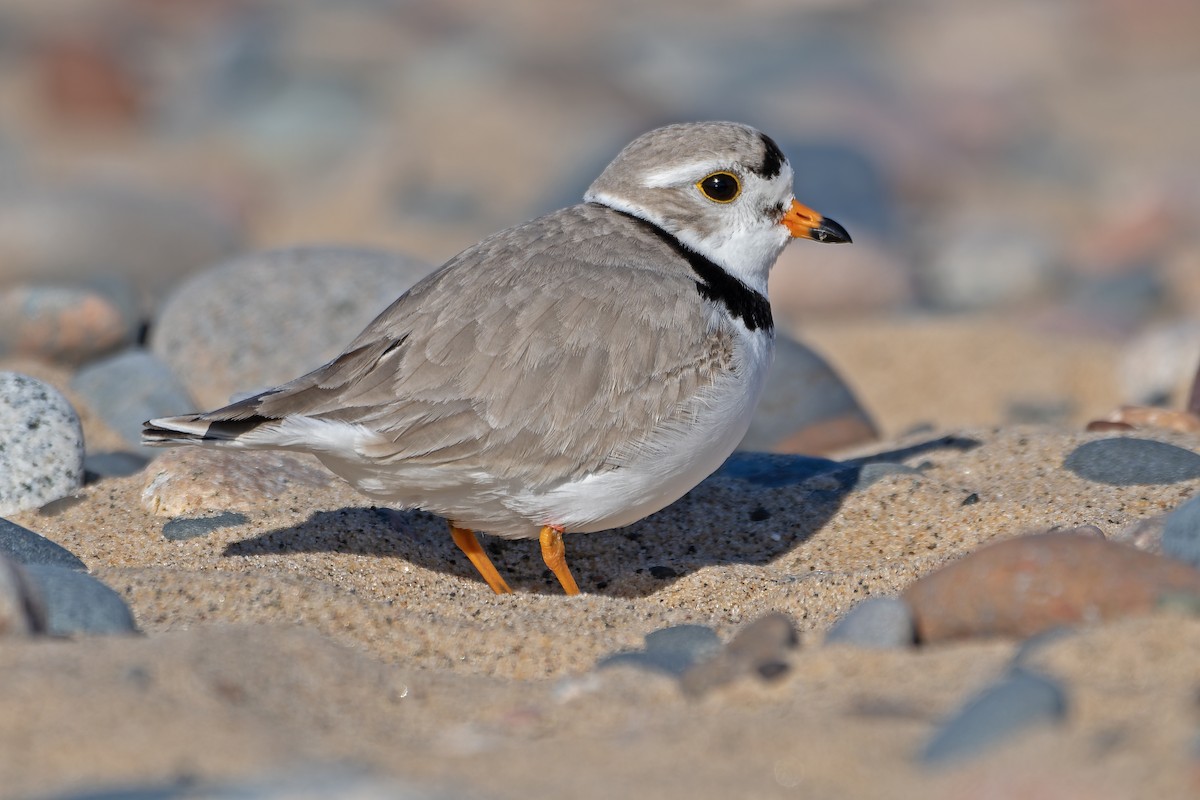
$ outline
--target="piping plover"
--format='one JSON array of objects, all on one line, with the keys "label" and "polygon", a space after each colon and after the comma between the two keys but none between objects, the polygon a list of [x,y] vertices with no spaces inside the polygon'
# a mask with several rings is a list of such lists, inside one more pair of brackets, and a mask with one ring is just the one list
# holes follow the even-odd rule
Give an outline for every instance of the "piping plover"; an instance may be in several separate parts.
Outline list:
[{"label": "piping plover", "polygon": [[339,357],[305,376],[214,411],[152,420],[145,425],[144,444],[307,451],[367,496],[392,506],[423,509],[449,519],[453,539],[497,594],[511,591],[475,538],[476,529],[509,539],[539,537],[544,560],[569,595],[579,591],[566,563],[563,532],[595,532],[630,524],[674,502],[719,467],[747,431],[771,361],[775,334],[767,292],[768,271],[791,238],[849,243],[845,229],[793,199],[793,171],[773,139],[743,124],[716,122],[672,125],[645,133],[623,149],[586,192],[584,202],[495,234],[462,252],[397,299]]}]

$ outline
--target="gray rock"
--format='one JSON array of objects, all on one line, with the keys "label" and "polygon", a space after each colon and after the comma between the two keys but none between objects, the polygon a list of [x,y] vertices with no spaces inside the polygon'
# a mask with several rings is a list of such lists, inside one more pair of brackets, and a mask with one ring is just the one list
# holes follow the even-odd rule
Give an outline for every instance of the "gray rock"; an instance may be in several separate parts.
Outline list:
[{"label": "gray rock", "polygon": [[142,423],[151,418],[174,415],[196,410],[196,406],[183,385],[164,362],[146,350],[131,349],[83,367],[72,379],[72,387],[95,413],[122,436],[126,444],[149,457],[157,455],[160,450],[140,447]]},{"label": "gray rock", "polygon": [[896,597],[871,597],[857,604],[831,627],[825,638],[825,644],[843,643],[865,648],[906,648],[915,645],[915,630],[912,612],[907,603]]},{"label": "gray rock", "polygon": [[24,569],[18,563],[0,556],[0,637],[30,635],[46,631],[45,611],[40,601],[40,597],[31,589],[30,580]]},{"label": "gray rock", "polygon": [[60,567],[32,564],[25,568],[36,591],[41,597],[46,608],[47,632],[52,635],[67,636],[79,634],[111,634],[134,633],[137,629],[131,612],[119,594],[95,578],[85,573]]},{"label": "gray rock", "polygon": [[1068,311],[1079,315],[1105,330],[1131,332],[1137,330],[1162,309],[1167,289],[1163,285],[1160,265],[1149,265],[1121,274],[1098,276],[1076,276],[1066,301]]},{"label": "gray rock", "polygon": [[235,251],[242,233],[211,206],[187,195],[111,184],[90,183],[58,186],[5,185],[0,191],[0,250],[5,256],[0,263],[0,286],[22,283],[68,283],[97,275],[121,278],[136,286],[142,312],[148,315],[168,288],[188,274]]},{"label": "gray rock", "polygon": [[1162,554],[1162,539],[1169,514],[1159,514],[1130,523],[1112,536],[1112,541],[1128,544],[1140,550],[1158,554]]},{"label": "gray rock", "polygon": [[1012,227],[977,221],[949,225],[940,235],[936,256],[928,261],[922,271],[921,284],[928,302],[937,308],[957,310],[983,308],[1029,300],[1040,296],[1050,288],[1056,273],[1056,257],[1049,242],[1027,231],[1015,231]]},{"label": "gray rock", "polygon": [[1196,495],[1167,515],[1162,531],[1161,548],[1163,554],[1184,561],[1200,569],[1200,495]]},{"label": "gray rock", "polygon": [[188,518],[178,518],[172,519],[165,523],[162,530],[164,538],[173,541],[178,541],[201,537],[217,529],[244,524],[248,521],[248,517],[240,512],[223,512],[212,516]]},{"label": "gray rock", "polygon": [[42,800],[325,800],[329,798],[340,798],[344,800],[464,800],[477,794],[465,794],[460,790],[414,784],[407,781],[373,775],[359,768],[335,764],[325,767],[300,768],[287,773],[270,773],[234,781],[201,782],[191,778],[183,778],[176,781],[91,790],[78,790],[65,794],[55,795]]},{"label": "gray rock", "polygon": [[[1132,336],[1123,349],[1119,365],[1119,374],[1122,398],[1127,402],[1140,405],[1161,405],[1172,399],[1179,387],[1183,376],[1190,374],[1200,362],[1200,319],[1182,319],[1152,325],[1142,332]],[[1178,403],[1187,398],[1176,398]]]},{"label": "gray rock", "polygon": [[150,463],[150,459],[137,453],[127,452],[107,452],[86,455],[84,460],[85,476],[85,481],[90,483],[100,479],[114,477],[125,477],[140,472]]},{"label": "gray rock", "polygon": [[684,624],[657,630],[646,635],[644,650],[610,655],[598,662],[597,669],[618,665],[630,665],[649,670],[663,672],[678,677],[694,665],[720,650],[720,639],[712,629],[702,625]]},{"label": "gray rock", "polygon": [[836,473],[846,469],[846,465],[833,460],[808,456],[739,452],[734,452],[714,474],[714,478],[734,479],[769,488],[800,484],[814,477]]},{"label": "gray rock", "polygon": [[1078,628],[1063,625],[1050,628],[1025,638],[1018,647],[1011,660],[1011,668],[1018,669],[1030,667],[1032,662],[1047,650],[1059,643],[1072,638],[1078,635]]},{"label": "gray rock", "polygon": [[853,477],[852,486],[854,490],[862,490],[891,475],[908,475],[921,476],[920,470],[900,463],[883,461],[878,461],[863,464],[851,468],[846,474]]},{"label": "gray rock", "polygon": [[789,652],[798,646],[798,634],[791,617],[779,612],[772,612],[764,615],[741,627],[729,642],[720,652],[688,669],[681,678],[681,687],[686,694],[699,695],[744,676],[755,676],[763,680],[776,680],[789,670]]},{"label": "gray rock", "polygon": [[787,452],[820,452],[873,440],[877,435],[876,428],[849,388],[828,363],[806,346],[780,334],[777,338],[775,357],[757,411],[748,431],[739,446],[740,450],[783,450]]},{"label": "gray rock", "polygon": [[1180,447],[1158,441],[1129,437],[1116,437],[1088,442],[1078,447],[1065,458],[1064,467],[1086,480],[1113,485],[1158,485],[1175,483],[1200,477],[1200,455]]},{"label": "gray rock", "polygon": [[35,508],[73,493],[82,486],[84,443],[79,419],[71,405],[62,394],[49,385],[28,376],[11,372],[0,372],[0,515]]},{"label": "gray rock", "polygon": [[306,74],[293,63],[281,71],[266,92],[245,105],[230,118],[230,132],[251,154],[255,161],[283,174],[301,174],[313,170],[316,165],[334,163],[359,144],[379,113],[365,88],[352,81],[333,79],[328,75]]},{"label": "gray rock", "polygon": [[38,564],[78,570],[86,570],[86,565],[68,550],[38,534],[8,520],[0,518],[0,555],[22,564]]},{"label": "gray rock", "polygon": [[828,483],[831,490],[843,493],[866,488],[884,477],[894,474],[921,475],[918,470],[899,463],[887,462],[845,463],[822,458],[797,455],[739,452],[734,452],[712,477],[740,480],[760,487],[771,488],[802,484],[817,478]]},{"label": "gray rock", "polygon": [[382,250],[331,246],[307,246],[248,254],[208,270],[178,287],[166,302],[152,329],[151,350],[169,364],[203,409],[226,404],[233,395],[264,389],[296,378],[336,356],[377,314],[432,269],[428,264]]},{"label": "gray rock", "polygon": [[986,688],[940,725],[920,755],[920,760],[927,765],[938,766],[974,756],[1033,727],[1061,721],[1067,713],[1068,703],[1065,689],[1055,679],[1024,669],[1015,669],[1006,677]]}]

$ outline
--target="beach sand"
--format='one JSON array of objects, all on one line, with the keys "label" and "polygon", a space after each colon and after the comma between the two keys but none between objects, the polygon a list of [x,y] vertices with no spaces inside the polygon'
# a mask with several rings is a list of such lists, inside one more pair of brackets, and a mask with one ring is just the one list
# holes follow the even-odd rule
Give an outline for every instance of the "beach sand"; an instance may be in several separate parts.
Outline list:
[{"label": "beach sand", "polygon": [[[307,477],[257,497],[236,472],[196,479],[222,492],[210,499],[179,489],[145,491],[159,468],[86,486],[78,501],[12,518],[70,549],[128,602],[144,636],[6,640],[0,648],[0,784],[6,797],[40,797],[75,790],[261,779],[308,784],[343,773],[449,792],[448,796],[537,797],[1183,797],[1200,790],[1196,653],[1200,651],[1200,618],[1171,612],[1092,625],[1041,646],[1029,659],[1067,686],[1070,707],[1062,723],[1036,728],[973,759],[935,769],[916,758],[941,720],[1005,671],[1020,643],[999,638],[885,651],[821,644],[829,625],[867,596],[896,594],[920,576],[989,542],[1058,526],[1095,525],[1110,537],[1189,498],[1200,482],[1120,487],[1091,483],[1062,468],[1063,460],[1080,443],[1112,434],[1082,433],[1079,420],[1118,404],[1111,344],[1062,341],[1033,349],[1017,325],[965,317],[957,319],[814,323],[803,334],[844,372],[881,422],[886,438],[855,454],[903,451],[911,474],[891,474],[844,494],[816,482],[773,487],[713,478],[675,505],[623,531],[567,537],[568,558],[584,595],[566,598],[542,564],[535,541],[483,541],[516,593],[495,597],[453,545],[442,521],[425,513],[379,510],[338,480]],[[640,647],[647,632],[688,622],[711,626],[726,641],[743,625],[773,610],[793,618],[802,641],[772,682],[748,676],[695,697],[684,694],[673,677],[630,667],[594,668],[603,656]],[[154,498],[171,514],[191,516],[235,508],[246,520],[193,539],[168,540]],[[1007,420],[1013,402],[1031,399],[1067,410],[1052,426]],[[1155,432],[1146,435],[1196,450],[1200,436]],[[100,422],[84,419],[89,441],[105,441]]]}]

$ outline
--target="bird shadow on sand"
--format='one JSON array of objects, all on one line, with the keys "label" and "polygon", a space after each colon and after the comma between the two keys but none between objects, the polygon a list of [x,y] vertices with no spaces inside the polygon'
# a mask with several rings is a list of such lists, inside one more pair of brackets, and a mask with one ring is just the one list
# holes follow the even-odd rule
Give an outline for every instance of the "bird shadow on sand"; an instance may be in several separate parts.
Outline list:
[{"label": "bird shadow on sand", "polygon": [[[843,462],[800,456],[736,452],[712,477],[668,508],[623,529],[566,536],[568,562],[583,592],[629,598],[644,597],[705,566],[735,564],[766,565],[817,534],[851,494],[888,475],[919,472],[898,462],[938,449],[972,449],[980,443],[959,437],[942,437],[898,450]],[[237,557],[332,552],[395,560],[474,581],[482,580],[451,540],[446,522],[430,513],[363,506],[316,512],[301,523],[227,545],[224,556]],[[478,537],[494,564],[515,591],[554,594],[563,591],[543,563],[536,539],[506,540],[482,534]]]}]

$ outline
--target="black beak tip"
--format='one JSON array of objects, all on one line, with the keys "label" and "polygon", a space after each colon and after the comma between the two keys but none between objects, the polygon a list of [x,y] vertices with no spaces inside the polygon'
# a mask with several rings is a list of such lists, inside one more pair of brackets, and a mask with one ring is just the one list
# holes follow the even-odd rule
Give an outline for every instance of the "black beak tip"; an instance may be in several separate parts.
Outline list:
[{"label": "black beak tip", "polygon": [[851,237],[842,225],[831,219],[827,218],[823,218],[820,224],[812,230],[812,238],[816,241],[823,243],[830,243],[834,244],[843,243],[852,243]]}]

